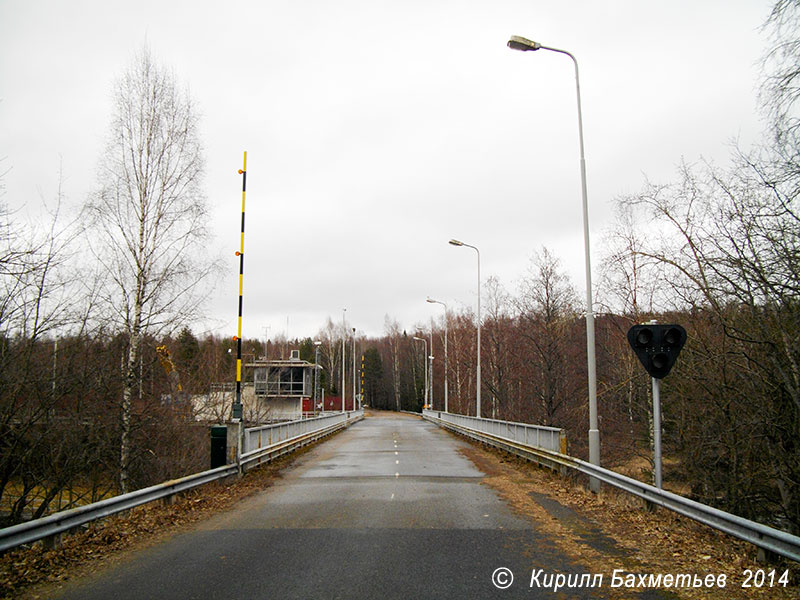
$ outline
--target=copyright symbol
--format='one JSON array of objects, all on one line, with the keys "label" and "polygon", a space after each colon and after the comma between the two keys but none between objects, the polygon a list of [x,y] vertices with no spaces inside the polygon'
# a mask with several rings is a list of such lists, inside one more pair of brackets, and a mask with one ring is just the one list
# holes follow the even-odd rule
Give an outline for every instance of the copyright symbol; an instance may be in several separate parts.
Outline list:
[{"label": "copyright symbol", "polygon": [[495,570],[492,575],[492,582],[497,589],[508,589],[513,583],[514,577],[512,572],[508,568],[500,567]]}]

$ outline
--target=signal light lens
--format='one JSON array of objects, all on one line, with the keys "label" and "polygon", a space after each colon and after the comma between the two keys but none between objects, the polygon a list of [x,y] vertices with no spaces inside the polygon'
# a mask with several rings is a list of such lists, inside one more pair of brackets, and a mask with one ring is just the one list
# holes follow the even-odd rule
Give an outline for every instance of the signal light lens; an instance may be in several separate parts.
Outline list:
[{"label": "signal light lens", "polygon": [[681,337],[681,332],[677,328],[673,327],[667,330],[664,334],[663,340],[666,345],[674,346],[680,343]]},{"label": "signal light lens", "polygon": [[665,368],[668,364],[669,360],[668,356],[664,353],[657,353],[653,355],[651,360],[653,368],[660,370]]}]

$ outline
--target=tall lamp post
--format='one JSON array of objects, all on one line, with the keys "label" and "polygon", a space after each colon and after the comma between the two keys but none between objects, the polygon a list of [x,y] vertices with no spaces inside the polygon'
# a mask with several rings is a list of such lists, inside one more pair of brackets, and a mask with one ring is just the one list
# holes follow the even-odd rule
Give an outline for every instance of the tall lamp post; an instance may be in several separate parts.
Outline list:
[{"label": "tall lamp post", "polygon": [[353,392],[354,405],[353,409],[356,410],[359,408],[356,405],[356,372],[357,374],[356,365],[356,329],[352,327],[352,344],[353,366],[352,372]]},{"label": "tall lamp post", "polygon": [[428,360],[427,341],[423,338],[418,337],[414,336],[412,340],[423,342],[424,346],[424,387],[424,406],[427,407],[428,401],[428,371],[427,366]]},{"label": "tall lamp post", "polygon": [[342,407],[341,412],[344,413],[345,411],[345,395],[346,397],[345,384],[346,350],[346,337],[347,333],[345,321],[345,314],[347,309],[343,307],[343,320],[342,343],[342,380],[341,387]]},{"label": "tall lamp post", "polygon": [[434,382],[434,362],[433,364],[434,358],[433,351],[434,345],[433,334],[434,326],[433,319],[431,316],[430,339],[430,355],[428,356],[429,364],[428,376],[429,380],[429,391],[428,406],[430,410],[433,410],[434,394],[433,384]]},{"label": "tall lamp post", "polygon": [[445,333],[444,342],[444,408],[445,412],[448,412],[448,311],[446,303],[428,297],[426,300],[429,303],[433,303],[442,305],[445,311],[444,324],[444,335]]},{"label": "tall lamp post", "polygon": [[[542,49],[564,54],[570,57],[574,63],[577,99],[578,124],[580,155],[580,163],[585,261],[586,297],[587,364],[590,422],[588,435],[590,464],[600,465],[600,439],[598,426],[596,378],[595,337],[591,274],[587,190],[579,76],[578,64],[576,59],[569,51],[544,46],[538,43],[519,36],[511,36],[507,44],[509,48],[522,51],[534,51]],[[590,488],[595,492],[599,491],[600,483],[596,478],[590,478]]]},{"label": "tall lamp post", "polygon": [[477,295],[477,351],[476,384],[476,414],[477,418],[481,418],[481,311],[480,304],[481,292],[480,288],[481,284],[480,273],[480,253],[477,247],[465,243],[455,239],[450,239],[449,244],[456,246],[463,246],[471,248],[475,250],[477,254],[477,272],[478,276]]}]

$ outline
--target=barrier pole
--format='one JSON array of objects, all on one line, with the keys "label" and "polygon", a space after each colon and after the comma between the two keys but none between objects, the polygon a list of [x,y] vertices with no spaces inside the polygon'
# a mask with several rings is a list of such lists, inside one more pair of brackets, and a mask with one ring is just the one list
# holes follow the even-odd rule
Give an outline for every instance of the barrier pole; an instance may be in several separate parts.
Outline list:
[{"label": "barrier pole", "polygon": [[239,258],[239,285],[238,308],[238,323],[237,336],[234,338],[237,343],[236,382],[236,393],[232,416],[234,420],[242,420],[243,412],[241,397],[242,351],[242,324],[244,255],[245,211],[246,175],[246,165],[247,153],[245,150],[243,160],[243,168],[238,171],[242,176],[242,201],[241,220],[240,249],[236,254]]}]

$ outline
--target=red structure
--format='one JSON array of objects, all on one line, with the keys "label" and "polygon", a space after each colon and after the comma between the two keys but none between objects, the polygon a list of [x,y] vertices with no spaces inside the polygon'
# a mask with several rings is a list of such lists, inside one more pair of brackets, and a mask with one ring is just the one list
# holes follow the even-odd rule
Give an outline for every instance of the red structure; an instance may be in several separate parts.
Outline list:
[{"label": "red structure", "polygon": [[[324,400],[324,411],[342,411],[342,398],[334,396],[326,396]],[[354,402],[353,398],[346,399],[345,410],[350,411],[354,410]]]}]

